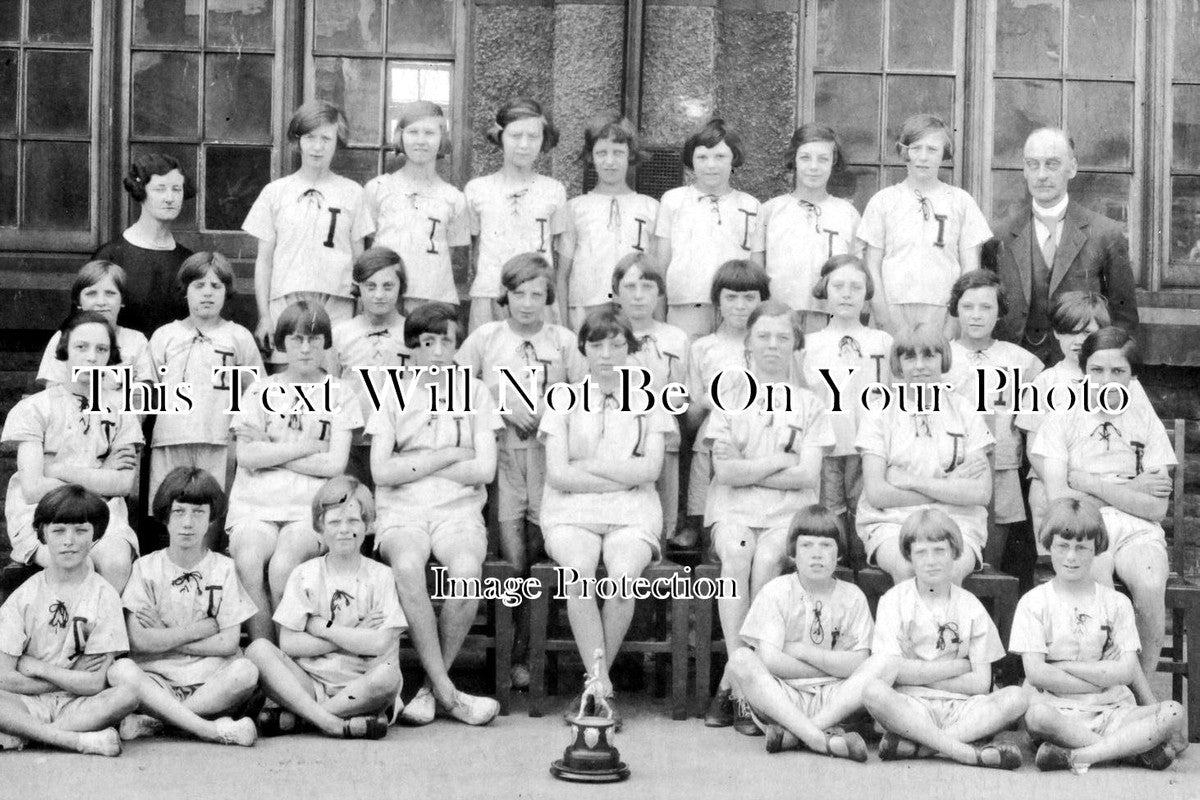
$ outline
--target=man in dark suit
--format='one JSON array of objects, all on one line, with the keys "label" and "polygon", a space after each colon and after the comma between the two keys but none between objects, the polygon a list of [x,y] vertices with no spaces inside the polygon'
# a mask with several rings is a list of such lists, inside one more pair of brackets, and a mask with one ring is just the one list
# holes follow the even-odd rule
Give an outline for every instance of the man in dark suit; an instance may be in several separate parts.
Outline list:
[{"label": "man in dark suit", "polygon": [[1033,203],[1024,207],[1007,229],[998,229],[997,270],[1007,294],[1009,311],[996,330],[999,337],[1022,345],[1048,364],[1062,359],[1049,322],[1055,298],[1068,291],[1093,291],[1106,296],[1113,323],[1136,335],[1138,323],[1134,278],[1130,262],[1128,241],[1121,225],[1068,198],[1067,187],[1077,168],[1072,141],[1063,129],[1043,128],[1032,132],[1024,145],[1024,174]]}]

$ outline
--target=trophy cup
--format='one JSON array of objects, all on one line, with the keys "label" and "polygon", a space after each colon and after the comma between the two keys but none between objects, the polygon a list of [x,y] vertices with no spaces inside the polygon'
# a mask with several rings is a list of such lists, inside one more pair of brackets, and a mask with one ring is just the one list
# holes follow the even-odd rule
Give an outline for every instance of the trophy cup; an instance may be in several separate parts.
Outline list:
[{"label": "trophy cup", "polygon": [[[629,776],[630,770],[620,759],[619,752],[609,741],[614,725],[612,711],[605,697],[601,696],[605,663],[603,650],[597,649],[594,654],[594,664],[586,680],[578,715],[570,722],[574,736],[574,742],[565,749],[563,758],[552,763],[550,770],[555,777],[570,781],[596,783],[621,781]],[[589,698],[593,701],[593,715],[585,715]]]}]

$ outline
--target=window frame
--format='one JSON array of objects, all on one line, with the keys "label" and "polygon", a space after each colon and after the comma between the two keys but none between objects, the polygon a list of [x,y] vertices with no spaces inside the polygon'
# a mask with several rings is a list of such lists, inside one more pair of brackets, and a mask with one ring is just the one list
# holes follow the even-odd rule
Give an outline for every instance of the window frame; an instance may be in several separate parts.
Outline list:
[{"label": "window frame", "polygon": [[94,0],[91,4],[91,31],[88,100],[90,122],[87,141],[90,146],[88,195],[89,217],[87,230],[60,230],[45,228],[22,228],[20,217],[23,201],[21,189],[24,183],[25,143],[32,141],[57,142],[83,142],[78,138],[59,138],[52,134],[29,136],[25,131],[25,116],[28,94],[25,54],[31,51],[55,51],[78,52],[84,49],[79,43],[37,42],[23,41],[28,29],[29,5],[37,0],[21,0],[18,38],[14,46],[20,60],[16,117],[17,133],[4,139],[21,143],[17,163],[18,186],[17,191],[18,223],[17,227],[0,227],[0,249],[21,252],[93,252],[104,234],[100,221],[110,216],[111,205],[101,177],[102,155],[112,151],[111,135],[104,121],[111,121],[111,106],[105,107],[103,98],[112,97],[113,87],[112,75],[105,68],[113,43],[113,0]]}]

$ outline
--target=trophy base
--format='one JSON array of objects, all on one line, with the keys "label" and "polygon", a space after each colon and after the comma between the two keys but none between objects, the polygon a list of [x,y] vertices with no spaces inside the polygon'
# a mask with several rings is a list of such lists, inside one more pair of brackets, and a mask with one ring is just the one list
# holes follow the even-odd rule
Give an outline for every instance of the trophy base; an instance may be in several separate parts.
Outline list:
[{"label": "trophy base", "polygon": [[587,783],[604,783],[621,781],[629,777],[630,771],[625,763],[619,761],[614,767],[597,770],[577,770],[566,765],[564,761],[560,759],[551,764],[550,771],[553,776],[563,780]]}]

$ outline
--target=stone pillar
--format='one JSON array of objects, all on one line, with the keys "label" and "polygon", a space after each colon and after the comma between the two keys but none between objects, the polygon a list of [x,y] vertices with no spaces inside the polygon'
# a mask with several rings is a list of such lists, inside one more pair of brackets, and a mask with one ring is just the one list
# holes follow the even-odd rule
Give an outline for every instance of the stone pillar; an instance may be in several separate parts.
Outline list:
[{"label": "stone pillar", "polygon": [[717,68],[718,30],[715,0],[691,0],[686,5],[674,0],[647,0],[645,12],[641,120],[642,133],[648,145],[680,147],[686,138],[712,116],[716,108],[718,79]]}]

